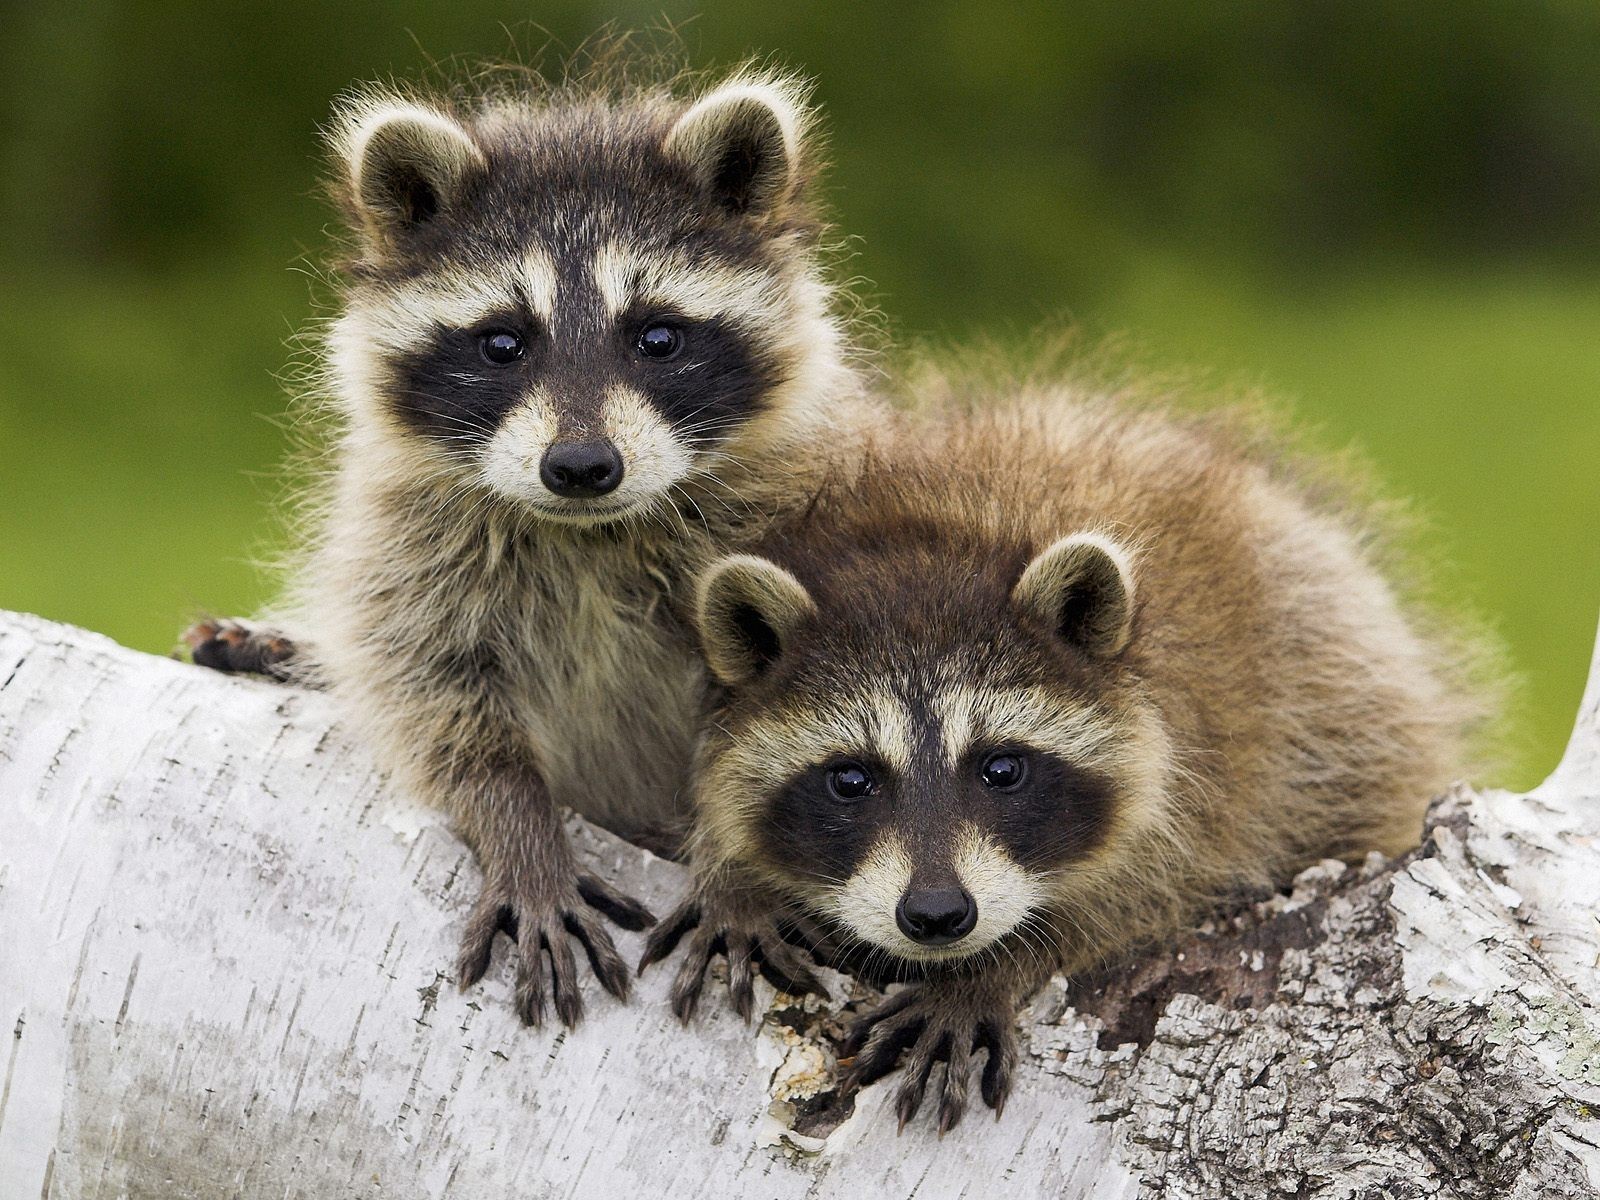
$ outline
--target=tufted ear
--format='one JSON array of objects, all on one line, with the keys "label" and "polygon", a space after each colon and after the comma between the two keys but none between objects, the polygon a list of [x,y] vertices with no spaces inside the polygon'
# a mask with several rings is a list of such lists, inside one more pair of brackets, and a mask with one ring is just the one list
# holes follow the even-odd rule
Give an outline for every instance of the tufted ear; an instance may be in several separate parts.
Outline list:
[{"label": "tufted ear", "polygon": [[1095,657],[1109,657],[1122,651],[1131,639],[1134,587],[1129,554],[1120,544],[1098,533],[1079,533],[1059,539],[1031,560],[1012,592],[1012,602],[1041,619],[1066,640]]},{"label": "tufted ear", "polygon": [[456,201],[469,179],[486,165],[483,154],[466,130],[450,116],[414,102],[364,96],[345,106],[336,122],[332,142],[345,163],[350,192],[367,238],[380,247],[424,224]]},{"label": "tufted ear", "polygon": [[713,674],[727,685],[737,685],[755,678],[769,668],[788,649],[798,627],[816,611],[813,599],[792,573],[765,558],[742,554],[725,557],[710,567],[700,579],[695,615],[702,646]]},{"label": "tufted ear", "polygon": [[780,77],[737,77],[700,98],[676,122],[665,139],[664,150],[687,166],[719,206],[730,212],[762,219],[791,197],[799,184],[802,135],[809,116],[799,84]]}]

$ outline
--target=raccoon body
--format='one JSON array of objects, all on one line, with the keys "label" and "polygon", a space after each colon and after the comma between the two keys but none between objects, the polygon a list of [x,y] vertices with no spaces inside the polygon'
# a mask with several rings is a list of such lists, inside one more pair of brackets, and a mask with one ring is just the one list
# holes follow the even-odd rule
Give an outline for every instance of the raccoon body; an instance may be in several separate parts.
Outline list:
[{"label": "raccoon body", "polygon": [[[701,581],[697,613],[705,651],[723,689],[706,728],[697,775],[701,884],[691,915],[725,921],[722,944],[769,947],[775,914],[798,911],[878,961],[911,966],[923,979],[867,1017],[846,1049],[852,1086],[879,1076],[908,1054],[901,1118],[915,1112],[934,1060],[948,1058],[939,1124],[960,1119],[973,1047],[989,1049],[982,1094],[998,1109],[1009,1079],[1015,1005],[1051,971],[1077,972],[1177,933],[1233,893],[1278,883],[1321,857],[1401,852],[1418,841],[1424,807],[1462,764],[1472,714],[1452,690],[1451,653],[1407,616],[1352,516],[1314,501],[1292,473],[1211,422],[1063,393],[1002,397],[906,425],[875,447],[854,487],[826,489],[800,519],[775,527],[754,551],[720,561]],[[692,1006],[709,941],[683,966],[677,994]],[[653,934],[653,957],[686,926],[682,911]]]},{"label": "raccoon body", "polygon": [[564,803],[625,834],[669,844],[680,832],[704,671],[681,616],[682,591],[707,559],[739,544],[850,461],[869,416],[819,256],[809,115],[800,86],[784,76],[744,72],[694,98],[662,88],[490,92],[454,99],[365,91],[340,108],[332,133],[336,193],[356,236],[323,356],[337,434],[329,480],[313,511],[284,612],[288,638],[260,628],[203,626],[190,636],[199,662],[290,676],[329,687],[402,785],[450,812],[484,866],[484,889],[464,935],[458,976],[465,987],[485,972],[497,931],[518,938],[517,1008],[526,1022],[541,1020],[549,997],[568,1024],[581,1012],[572,937],[610,991],[626,994],[627,976],[597,913],[636,928],[650,916],[603,881],[577,874],[556,811]]}]

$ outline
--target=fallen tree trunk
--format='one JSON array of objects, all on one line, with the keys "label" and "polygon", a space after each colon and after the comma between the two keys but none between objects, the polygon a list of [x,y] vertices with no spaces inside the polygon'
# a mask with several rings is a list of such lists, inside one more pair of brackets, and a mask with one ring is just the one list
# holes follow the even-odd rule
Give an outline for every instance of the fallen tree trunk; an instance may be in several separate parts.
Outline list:
[{"label": "fallen tree trunk", "polygon": [[[1289,897],[1274,897],[1171,950],[1070,988],[1058,980],[1030,1008],[1015,1096],[998,1124],[976,1113],[942,1141],[921,1121],[897,1138],[883,1083],[846,1104],[833,1095],[832,1033],[854,985],[835,975],[828,1004],[764,995],[766,1018],[748,1028],[717,1002],[683,1030],[663,1002],[669,971],[650,972],[627,1007],[588,986],[588,1021],[575,1032],[516,1025],[503,961],[481,987],[462,995],[448,973],[457,929],[476,888],[476,867],[436,816],[391,793],[370,761],[340,733],[324,696],[219,675],[127,651],[95,635],[30,617],[0,614],[0,1028],[0,1197],[964,1196],[1161,1197],[1489,1197],[1506,1200],[1600,1195],[1600,660],[1563,765],[1529,796],[1459,790],[1434,806],[1425,847],[1402,861],[1309,870]],[[574,820],[581,853],[661,912],[684,887],[681,869]]]}]

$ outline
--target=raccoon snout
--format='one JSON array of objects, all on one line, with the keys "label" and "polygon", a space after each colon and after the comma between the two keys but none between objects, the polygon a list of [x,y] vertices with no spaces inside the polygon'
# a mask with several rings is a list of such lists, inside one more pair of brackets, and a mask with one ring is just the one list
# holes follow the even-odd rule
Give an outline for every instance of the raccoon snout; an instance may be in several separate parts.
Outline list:
[{"label": "raccoon snout", "polygon": [[624,463],[617,449],[608,439],[553,443],[544,453],[540,466],[540,478],[549,491],[566,498],[593,498],[612,492],[620,485],[624,474]]},{"label": "raccoon snout", "polygon": [[972,931],[977,921],[977,907],[972,897],[964,888],[955,887],[911,889],[903,894],[896,908],[896,921],[901,931],[912,940],[925,945],[946,945],[958,941]]}]

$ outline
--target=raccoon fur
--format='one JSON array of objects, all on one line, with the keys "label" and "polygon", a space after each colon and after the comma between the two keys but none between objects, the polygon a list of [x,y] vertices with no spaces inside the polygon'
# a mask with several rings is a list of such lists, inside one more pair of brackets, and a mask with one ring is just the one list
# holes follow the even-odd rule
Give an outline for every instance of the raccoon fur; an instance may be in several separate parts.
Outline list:
[{"label": "raccoon fur", "polygon": [[340,105],[331,129],[335,190],[356,244],[322,353],[336,432],[330,477],[313,507],[305,554],[278,623],[205,622],[187,635],[198,663],[327,686],[400,784],[448,812],[479,858],[485,878],[462,939],[457,978],[464,988],[484,976],[498,931],[517,940],[515,1004],[524,1022],[540,1023],[549,1001],[569,1025],[582,1013],[573,938],[608,991],[624,998],[630,979],[599,916],[639,929],[652,918],[635,901],[576,868],[557,810],[566,805],[625,835],[669,846],[679,837],[705,673],[675,598],[707,560],[745,538],[851,456],[870,417],[820,250],[811,110],[796,79],[752,68],[688,98],[668,87],[504,86],[449,98],[372,88]]},{"label": "raccoon fur", "polygon": [[649,936],[647,964],[688,943],[672,994],[681,1016],[693,1011],[712,954],[726,952],[733,1004],[748,1015],[756,968],[793,990],[813,982],[779,927],[790,918],[820,925],[868,963],[919,979],[861,1020],[843,1050],[848,1089],[906,1065],[898,1102],[902,1123],[917,1111],[936,1060],[948,1061],[937,1096],[941,1131],[961,1118],[975,1054],[986,1050],[981,1095],[999,1113],[1011,1081],[1017,1005],[1053,971],[1074,973],[1173,936],[1239,891],[1277,885],[1319,858],[1401,853],[1418,842],[1426,803],[1454,779],[1479,714],[1458,686],[1460,653],[1407,609],[1378,565],[1356,511],[1322,502],[1295,469],[1231,432],[1229,422],[1056,392],[977,397],[883,435],[850,485],[826,487],[798,519],[774,527],[756,548],[715,563],[699,582],[696,623],[719,688],[697,758],[697,890]]}]

